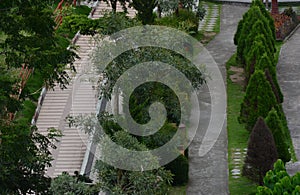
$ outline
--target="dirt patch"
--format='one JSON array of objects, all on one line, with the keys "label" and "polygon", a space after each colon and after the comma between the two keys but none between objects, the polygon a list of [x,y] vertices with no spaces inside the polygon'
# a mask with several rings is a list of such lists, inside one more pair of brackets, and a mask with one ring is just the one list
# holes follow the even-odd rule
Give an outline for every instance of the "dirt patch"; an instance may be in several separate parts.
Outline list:
[{"label": "dirt patch", "polygon": [[203,36],[200,42],[205,45],[215,37],[217,33],[213,32],[203,32]]},{"label": "dirt patch", "polygon": [[230,79],[233,83],[237,83],[241,85],[244,85],[245,83],[244,69],[243,68],[231,66],[229,70],[233,72],[234,72],[231,76],[230,74]]}]

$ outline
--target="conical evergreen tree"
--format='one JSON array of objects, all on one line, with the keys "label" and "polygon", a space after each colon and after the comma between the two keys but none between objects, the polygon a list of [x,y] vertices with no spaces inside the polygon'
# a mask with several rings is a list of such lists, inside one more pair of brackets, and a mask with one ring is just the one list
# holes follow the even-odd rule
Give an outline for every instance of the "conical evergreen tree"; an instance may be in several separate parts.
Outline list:
[{"label": "conical evergreen tree", "polygon": [[252,1],[251,7],[252,6],[257,6],[259,7],[261,12],[263,15],[267,20],[269,24],[270,29],[272,33],[272,37],[274,40],[274,41],[276,40],[276,36],[275,27],[274,20],[270,13],[267,11],[265,6],[261,0],[256,0]]},{"label": "conical evergreen tree", "polygon": [[289,162],[291,158],[291,156],[288,149],[288,142],[285,134],[284,131],[281,120],[279,118],[275,109],[272,109],[269,113],[265,120],[265,121],[267,125],[271,131],[272,132],[276,147],[278,155],[278,158],[284,161],[285,162]]},{"label": "conical evergreen tree", "polygon": [[[292,140],[290,134],[289,128],[288,126],[286,117],[281,104],[278,104],[274,107],[276,111],[278,116],[282,123],[284,133],[287,140],[289,144],[289,145],[290,150],[293,146]],[[291,152],[293,152],[292,150]]]},{"label": "conical evergreen tree", "polygon": [[263,179],[267,171],[272,170],[274,164],[278,158],[278,156],[273,136],[270,130],[262,117],[259,117],[251,133],[248,143],[248,147],[247,154],[243,168],[242,174],[252,180],[259,183],[259,184],[263,184]]},{"label": "conical evergreen tree", "polygon": [[279,85],[277,79],[276,69],[272,63],[269,56],[268,57],[267,53],[265,53],[258,59],[258,63],[255,66],[255,70],[260,70],[265,71],[266,77],[267,79],[270,83],[277,100],[278,103],[282,103],[283,101],[283,95],[282,93]]},{"label": "conical evergreen tree", "polygon": [[275,44],[271,34],[272,34],[267,22],[264,18],[262,19],[258,19],[254,24],[251,29],[251,30],[246,39],[246,44],[243,53],[245,55],[248,53],[254,40],[257,35],[262,35],[265,37],[266,41],[266,45],[264,45],[270,49],[268,50],[272,53],[275,53]]},{"label": "conical evergreen tree", "polygon": [[265,69],[265,74],[266,78],[269,82],[273,91],[274,94],[276,98],[278,104],[282,103],[283,101],[283,96],[281,92],[281,91],[278,91],[278,87],[279,89],[280,90],[279,85],[277,88],[270,73],[269,69]]},{"label": "conical evergreen tree", "polygon": [[248,53],[245,55],[246,61],[244,68],[245,68],[246,83],[248,83],[249,79],[251,75],[254,71],[255,70],[255,66],[261,58],[264,53],[267,53],[268,56],[270,56],[271,64],[275,64],[272,62],[274,61],[273,56],[274,56],[266,45],[267,45],[266,40],[263,34],[260,34],[255,37],[255,38]]},{"label": "conical evergreen tree", "polygon": [[241,109],[240,113],[239,122],[244,123],[245,123],[246,127],[247,130],[251,131],[256,121],[259,116],[264,117],[266,117],[271,109],[277,105],[277,103],[276,99],[269,82],[267,80],[263,71],[259,70],[256,70],[252,75],[246,89],[246,93],[243,101],[241,105]]},{"label": "conical evergreen tree", "polygon": [[238,42],[237,49],[237,57],[239,61],[243,64],[245,63],[245,60],[243,55],[245,46],[247,45],[246,40],[254,24],[258,19],[263,17],[263,16],[260,11],[260,10],[256,5],[248,10],[247,17],[243,20],[243,24],[241,29],[239,32]]}]

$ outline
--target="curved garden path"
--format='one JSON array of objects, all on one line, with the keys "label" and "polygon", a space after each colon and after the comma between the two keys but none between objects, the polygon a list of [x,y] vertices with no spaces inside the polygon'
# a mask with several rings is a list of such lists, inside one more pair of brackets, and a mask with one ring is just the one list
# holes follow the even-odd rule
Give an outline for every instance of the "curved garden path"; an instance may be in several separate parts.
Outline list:
[{"label": "curved garden path", "polygon": [[295,172],[300,171],[300,117],[300,28],[298,28],[288,41],[284,43],[281,49],[280,54],[279,60],[277,66],[277,71],[279,83],[281,87],[284,97],[283,108],[285,112],[293,143],[296,155],[298,162],[291,164],[287,164],[287,169],[291,175],[295,173]]},{"label": "curved garden path", "polygon": [[[209,117],[201,117],[200,122],[201,126],[199,127],[196,135],[189,148],[189,180],[187,192],[188,195],[210,195],[208,194],[218,195],[229,194],[228,183],[227,135],[226,124],[226,120],[223,126],[221,133],[217,141],[213,147],[205,156],[201,157],[198,154],[198,150],[201,144],[201,138],[203,133],[201,129],[206,126],[209,119]],[[248,8],[244,6],[240,6],[224,4],[221,11],[221,27],[220,32],[206,47],[218,65],[222,73],[224,82],[226,79],[226,69],[225,64],[231,56],[235,53],[236,47],[233,42],[233,37],[239,21],[242,17],[243,14]],[[210,109],[210,98],[209,94],[205,93],[205,88],[199,97],[203,105],[204,110],[201,110],[201,114],[208,116],[210,115],[210,111],[204,108]]]}]

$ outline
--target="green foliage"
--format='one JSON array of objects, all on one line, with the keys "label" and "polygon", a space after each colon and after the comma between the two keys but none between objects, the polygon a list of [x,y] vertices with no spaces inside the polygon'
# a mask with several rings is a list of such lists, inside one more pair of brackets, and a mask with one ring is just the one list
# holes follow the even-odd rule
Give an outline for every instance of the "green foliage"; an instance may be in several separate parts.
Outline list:
[{"label": "green foliage", "polygon": [[0,139],[0,194],[30,194],[34,192],[38,194],[43,194],[47,192],[50,184],[50,178],[44,175],[46,168],[50,166],[52,159],[50,149],[55,149],[54,141],[57,141],[56,137],[61,136],[60,132],[54,129],[49,129],[46,136],[39,134],[36,127],[32,127],[19,123],[0,123],[0,130],[1,128]]},{"label": "green foliage", "polygon": [[275,45],[274,38],[273,40],[271,36],[270,38],[270,34],[272,34],[270,29],[266,22],[262,22],[265,20],[257,20],[253,25],[250,32],[246,38],[245,42],[245,46],[243,52],[244,57],[249,52],[249,48],[251,48],[251,44],[255,39],[256,36],[261,35],[259,36],[263,35],[264,36],[266,41],[264,46],[269,49],[269,50],[271,54],[275,53]]},{"label": "green foliage", "polygon": [[154,15],[153,10],[157,5],[157,0],[150,0],[146,1],[142,0],[131,0],[133,1],[129,4],[138,12],[137,15],[138,19],[141,20],[143,25],[149,24],[153,24],[154,20]]},{"label": "green foliage", "polygon": [[254,2],[253,0],[251,6],[258,6],[260,10],[263,15],[267,20],[269,24],[268,26],[270,27],[271,33],[270,35],[275,41],[276,37],[275,33],[276,33],[275,29],[274,20],[270,13],[266,8],[262,1],[258,0],[254,0]]},{"label": "green foliage", "polygon": [[189,166],[188,160],[185,156],[181,154],[174,160],[165,166],[166,169],[172,171],[170,172],[174,175],[172,185],[175,186],[179,186],[187,184],[188,180],[188,176]]},{"label": "green foliage", "polygon": [[0,30],[6,35],[6,39],[0,46],[4,50],[3,55],[5,58],[5,63],[8,68],[13,68],[11,67],[19,68],[24,64],[28,66],[28,68],[34,68],[35,70],[39,70],[45,83],[49,87],[53,87],[57,81],[63,89],[69,81],[69,77],[65,70],[68,63],[71,69],[74,69],[73,62],[75,59],[76,55],[72,50],[68,50],[58,42],[58,35],[54,33],[54,28],[55,24],[53,20],[53,15],[52,10],[49,9],[49,1],[42,1],[32,0],[28,1],[6,0],[1,2],[1,6],[8,8],[0,11]]},{"label": "green foliage", "polygon": [[170,27],[178,29],[187,32],[185,33],[193,34],[197,33],[198,29],[199,19],[195,13],[189,10],[181,9],[180,9],[178,13],[178,15],[172,14],[170,14],[166,16],[161,18],[157,18],[155,22],[156,25],[161,25]]},{"label": "green foliage", "polygon": [[142,138],[141,141],[144,144],[150,149],[154,149],[162,146],[172,139],[172,138],[175,134],[177,130],[177,128],[175,124],[166,123],[159,131],[152,135],[145,137]]},{"label": "green foliage", "polygon": [[263,183],[263,178],[266,173],[273,168],[273,165],[278,158],[278,156],[273,136],[267,125],[265,123],[263,118],[259,117],[250,135],[248,146],[247,154],[243,168],[242,174],[252,180],[261,184]]},{"label": "green foliage", "polygon": [[[172,174],[168,171],[163,168],[158,169],[149,171],[128,171],[116,168],[109,165],[101,161],[97,161],[95,168],[97,172],[100,179],[98,186],[101,190],[114,194],[152,194],[156,195],[165,194],[168,190],[168,188],[172,179]],[[128,149],[133,150],[146,150],[146,146],[138,142],[138,140],[126,132],[124,131],[118,131],[112,136],[112,140],[117,144]],[[111,151],[104,149],[103,157],[108,159],[111,154]],[[148,160],[150,164],[152,163],[156,164],[158,162],[156,158],[149,156]],[[114,159],[114,163],[118,163],[118,159]],[[104,140],[103,147],[107,146],[106,145]]]},{"label": "green foliage", "polygon": [[264,186],[259,186],[257,189],[257,195],[269,195],[267,194],[274,195],[279,195],[283,194],[290,195],[288,194],[297,195],[300,193],[300,174],[299,172],[294,175],[295,176],[290,177],[286,171],[283,161],[279,159],[274,165],[274,169],[267,172],[266,176],[264,178]]},{"label": "green foliage", "polygon": [[291,156],[288,149],[288,142],[286,137],[285,132],[283,128],[282,123],[279,118],[276,111],[273,108],[269,113],[265,120],[267,125],[270,129],[273,135],[274,140],[276,145],[278,156],[278,158],[282,160],[284,162],[289,162],[291,158]]},{"label": "green foliage", "polygon": [[[247,44],[246,40],[253,26],[256,21],[262,18],[262,15],[258,7],[253,7],[249,9],[246,15],[246,19],[245,17],[242,24],[241,30],[238,29],[239,31],[236,38],[236,40],[238,36],[237,45],[237,57],[239,61],[243,64],[245,63],[244,54],[244,49]],[[259,35],[259,32],[258,33]]]},{"label": "green foliage", "polygon": [[275,30],[274,23],[270,15],[266,10],[261,8],[261,4],[255,1],[254,1],[249,10],[244,14],[243,19],[239,22],[238,27],[236,33],[234,37],[234,42],[237,46],[237,57],[239,61],[243,64],[245,64],[247,55],[256,36],[261,34],[265,36],[265,40],[264,45],[270,50],[271,54],[275,53]]},{"label": "green foliage", "polygon": [[13,85],[19,80],[15,78],[14,78],[8,70],[4,67],[0,67],[0,87],[1,85],[0,92],[0,119],[2,119],[7,118],[7,114],[9,113],[13,113],[17,111],[21,108],[21,102],[15,99],[13,96],[18,94],[18,88],[17,88]]},{"label": "green foliage", "polygon": [[255,65],[255,69],[259,69],[266,72],[265,73],[266,77],[269,82],[276,97],[278,103],[282,103],[283,101],[283,95],[281,91],[280,87],[277,80],[276,69],[274,65],[272,63],[270,59],[267,54],[268,53],[264,53],[260,59],[259,59],[257,64]]},{"label": "green foliage", "polygon": [[92,195],[96,194],[96,191],[94,187],[89,185],[82,181],[78,180],[78,178],[69,175],[68,173],[64,172],[63,173],[52,180],[51,183],[50,190],[52,194],[60,194],[79,195]]},{"label": "green foliage", "polygon": [[265,53],[270,57],[271,63],[271,64],[275,64],[274,61],[273,55],[270,51],[268,47],[266,47],[267,42],[266,39],[263,34],[260,34],[256,36],[252,43],[248,53],[246,54],[245,55],[245,70],[246,78],[247,82],[248,80],[255,69],[255,67],[264,54]]},{"label": "green foliage", "polygon": [[140,25],[140,23],[136,19],[132,19],[125,15],[127,14],[118,12],[117,13],[111,12],[106,12],[103,17],[94,20],[90,19],[83,15],[74,15],[66,16],[61,26],[58,31],[62,34],[64,34],[69,35],[67,34],[75,35],[75,33],[79,30],[82,35],[94,35],[97,33],[108,35],[112,34],[124,29]]},{"label": "green foliage", "polygon": [[246,129],[250,131],[253,127],[258,117],[266,117],[271,109],[277,105],[277,103],[276,99],[269,82],[267,80],[264,73],[260,70],[256,70],[252,75],[248,84],[243,102],[241,105],[241,109],[240,113],[239,122],[244,123],[245,123]]},{"label": "green foliage", "polygon": [[33,117],[35,112],[36,106],[34,103],[28,100],[25,100],[22,104],[22,110],[19,112],[18,113],[16,117],[19,123],[20,122],[29,125],[31,124],[32,117]]}]

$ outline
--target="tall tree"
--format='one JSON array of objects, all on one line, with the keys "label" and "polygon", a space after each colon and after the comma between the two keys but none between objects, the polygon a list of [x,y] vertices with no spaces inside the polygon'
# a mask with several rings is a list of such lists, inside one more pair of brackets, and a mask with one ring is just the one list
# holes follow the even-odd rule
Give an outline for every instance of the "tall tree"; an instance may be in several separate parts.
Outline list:
[{"label": "tall tree", "polygon": [[49,148],[55,149],[54,141],[57,141],[56,137],[62,135],[54,129],[49,129],[49,134],[45,136],[38,133],[36,127],[29,127],[29,126],[12,122],[11,124],[4,123],[0,123],[0,138],[1,142],[0,147],[0,194],[33,194],[31,193],[40,194],[45,194],[48,190],[51,179],[44,175],[46,168],[51,166],[52,157]]},{"label": "tall tree", "polygon": [[271,109],[276,106],[277,106],[277,102],[276,99],[269,82],[267,80],[263,71],[259,70],[256,70],[252,75],[249,82],[247,87],[245,96],[241,106],[241,108],[239,120],[240,122],[245,123],[246,127],[250,132],[251,130],[255,124],[258,117],[266,117]]},{"label": "tall tree", "polygon": [[30,69],[34,69],[39,71],[44,79],[46,85],[52,87],[57,82],[63,87],[65,87],[69,80],[68,75],[65,70],[68,63],[71,69],[74,70],[73,62],[76,55],[72,50],[67,50],[65,45],[60,44],[62,38],[55,34],[54,29],[55,25],[54,23],[52,10],[50,8],[49,1],[31,0],[20,1],[16,0],[2,0],[0,7],[0,30],[6,37],[4,41],[0,43],[1,52],[0,57],[5,58],[5,63],[8,68],[18,68],[25,66]]},{"label": "tall tree", "polygon": [[156,6],[158,5],[158,1],[156,0],[132,0],[131,4],[130,4],[133,8],[137,10],[137,17],[142,21],[143,25],[150,24],[152,24],[154,21],[154,15],[153,11]]},{"label": "tall tree", "polygon": [[268,127],[265,123],[263,118],[259,117],[252,131],[249,139],[248,146],[247,154],[243,168],[243,175],[254,181],[259,183],[261,186],[263,183],[263,178],[268,171],[273,169],[273,165],[278,158],[278,156],[275,144],[272,133]]}]

